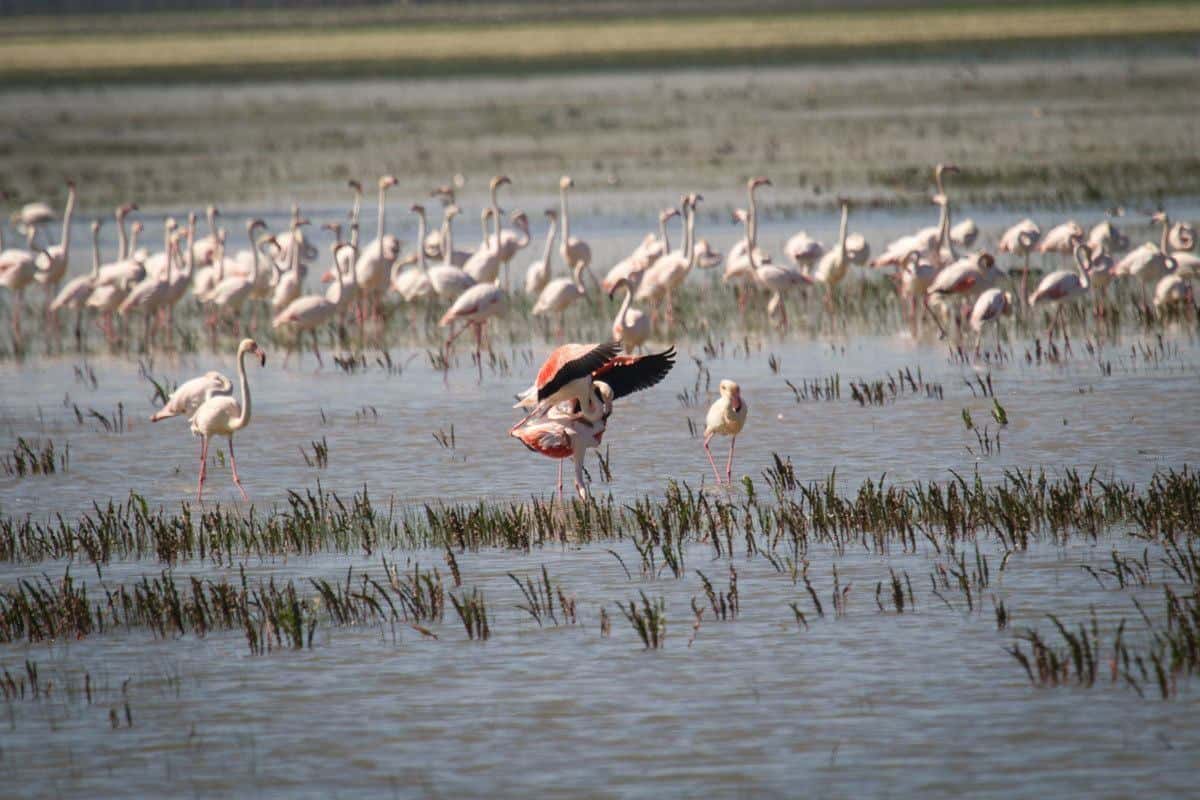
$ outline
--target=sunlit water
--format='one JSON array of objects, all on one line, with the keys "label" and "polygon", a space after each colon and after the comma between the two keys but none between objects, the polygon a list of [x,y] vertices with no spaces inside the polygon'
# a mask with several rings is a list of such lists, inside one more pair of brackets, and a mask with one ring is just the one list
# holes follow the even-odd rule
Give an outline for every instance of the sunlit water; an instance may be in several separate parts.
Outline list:
[{"label": "sunlit water", "polygon": [[[263,796],[544,794],[549,796],[686,794],[815,796],[1177,796],[1194,790],[1194,688],[1184,685],[1177,701],[1143,700],[1124,687],[1036,691],[1007,652],[1013,631],[997,631],[991,604],[971,614],[958,597],[950,610],[927,591],[934,551],[884,557],[852,552],[836,558],[842,584],[853,586],[845,618],[818,618],[804,591],[760,559],[736,558],[743,613],[736,622],[704,621],[692,644],[690,597],[704,598],[694,568],[726,587],[729,567],[702,547],[690,547],[684,579],[630,580],[605,545],[515,553],[488,551],[460,556],[465,585],[483,588],[493,615],[491,641],[470,643],[450,610],[431,641],[410,628],[318,629],[314,650],[252,657],[240,632],[158,641],[145,632],[105,634],[86,641],[0,648],[0,667],[16,672],[29,657],[60,687],[50,701],[6,704],[0,746],[5,793],[29,797],[253,794]],[[1200,445],[1195,409],[1198,351],[1186,334],[1168,331],[1164,357],[1152,363],[1130,354],[1138,335],[1101,345],[1111,376],[1076,342],[1076,356],[1063,364],[1026,364],[1021,340],[1011,360],[979,369],[951,361],[943,345],[898,334],[752,339],[749,354],[733,336],[713,358],[695,341],[679,341],[680,362],[662,385],[621,401],[608,429],[613,481],[605,485],[590,459],[593,489],[623,498],[662,491],[668,478],[711,484],[711,473],[689,419],[699,427],[720,378],[737,379],[750,406],[750,422],[737,444],[736,474],[758,478],[775,453],[791,458],[801,480],[822,480],[834,469],[843,488],[883,475],[896,482],[978,472],[990,480],[1011,469],[1078,467],[1141,484],[1157,469],[1195,462]],[[254,422],[235,439],[240,471],[255,508],[278,506],[290,491],[320,486],[404,503],[547,495],[556,467],[507,436],[513,394],[528,384],[549,344],[537,337],[529,347],[506,351],[512,372],[434,371],[420,348],[392,347],[399,376],[374,367],[356,376],[270,356],[266,370],[250,365]],[[49,477],[0,478],[0,510],[11,516],[73,515],[132,490],[169,509],[194,496],[199,446],[182,418],[150,425],[152,387],[129,360],[91,358],[98,385],[76,378],[77,358],[0,363],[0,424],[5,452],[21,437],[70,445],[69,471]],[[1103,624],[1139,619],[1126,593],[1103,590],[1079,565],[1106,559],[1113,547],[1140,553],[1142,546],[1114,533],[1092,546],[1036,545],[995,574],[986,593],[1007,602],[1015,626],[1047,627],[1046,612],[1079,621],[1094,607]],[[579,600],[579,625],[542,629],[514,605],[521,599],[506,572],[529,573],[542,566]],[[342,578],[348,566],[379,571],[379,555],[250,561],[249,575]],[[666,649],[647,654],[616,606],[641,590],[667,601]],[[942,387],[941,399],[906,393],[880,407],[851,401],[849,381],[883,379],[903,367]],[[917,614],[879,613],[873,592],[890,568],[909,571],[918,597]],[[986,455],[963,421],[963,408],[993,435],[992,402],[967,386],[988,372],[1007,417],[998,452]],[[228,355],[154,359],[154,373],[179,381],[213,367],[234,375]],[[841,400],[797,402],[787,384],[841,375]],[[591,234],[603,254],[619,253],[638,232],[622,222]],[[206,502],[237,502],[225,464],[211,467]],[[810,571],[823,599],[832,591],[832,553],[816,548]],[[105,584],[160,572],[160,564],[136,561],[105,568]],[[110,415],[124,407],[125,432],[105,433],[96,419],[77,420],[73,405]],[[0,582],[63,571],[65,563],[0,566]],[[86,670],[99,685],[93,705],[64,695]],[[329,446],[328,468],[308,467],[302,452],[322,438]],[[913,219],[878,217],[879,240],[910,227]],[[388,553],[389,560],[441,564],[440,552]],[[455,449],[443,448],[433,436],[454,426]],[[237,574],[185,563],[177,573]],[[800,629],[788,604],[803,606],[811,627]],[[612,545],[631,566],[638,557],[627,542]],[[600,636],[600,607],[612,618],[612,637]],[[73,573],[100,587],[88,565],[76,564]],[[834,220],[823,218],[814,229],[829,239]]]}]

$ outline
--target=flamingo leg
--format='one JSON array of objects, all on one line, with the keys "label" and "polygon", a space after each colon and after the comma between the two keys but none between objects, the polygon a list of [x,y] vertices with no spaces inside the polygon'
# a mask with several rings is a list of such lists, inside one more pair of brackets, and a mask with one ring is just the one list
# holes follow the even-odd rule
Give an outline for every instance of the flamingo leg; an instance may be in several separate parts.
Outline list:
[{"label": "flamingo leg", "polygon": [[323,360],[319,348],[318,334],[314,328],[311,332],[312,333],[313,347],[314,353],[318,361],[319,367],[323,367]]},{"label": "flamingo leg", "polygon": [[482,342],[483,324],[476,323],[472,325],[475,329],[475,338],[476,342],[475,353],[478,370],[478,379],[482,382]]},{"label": "flamingo leg", "polygon": [[575,486],[580,499],[586,501],[589,496],[589,489],[584,481],[583,470],[583,460],[584,450],[581,448],[575,450],[573,457],[575,472]]},{"label": "flamingo leg", "polygon": [[1026,304],[1028,295],[1027,291],[1028,273],[1030,268],[1029,259],[1029,252],[1027,248],[1024,257],[1024,262],[1021,280],[1020,291],[1020,295],[1022,304]]},{"label": "flamingo leg", "polygon": [[731,474],[732,476],[732,468],[734,457],[734,453],[736,441],[736,434],[731,439],[726,470],[726,475],[727,483],[731,485],[732,481]]},{"label": "flamingo leg", "polygon": [[203,487],[206,477],[206,470],[208,446],[208,436],[201,436],[201,450],[199,476],[197,494],[197,502],[202,502],[202,493]]},{"label": "flamingo leg", "polygon": [[557,491],[560,502],[563,500],[563,460],[559,458],[558,463]]},{"label": "flamingo leg", "polygon": [[713,435],[712,433],[704,435],[703,446],[711,466],[713,470],[716,482],[719,486],[721,482],[721,478],[710,448],[710,441]]},{"label": "flamingo leg", "polygon": [[930,307],[928,301],[928,296],[924,296],[924,309],[933,320],[939,329],[939,338],[944,339],[948,337],[945,329],[940,320]]},{"label": "flamingo leg", "polygon": [[242,495],[243,501],[247,501],[248,498],[238,475],[236,464],[236,459],[234,455],[233,439],[232,435],[228,438],[229,446],[231,469],[233,482],[237,487]]}]

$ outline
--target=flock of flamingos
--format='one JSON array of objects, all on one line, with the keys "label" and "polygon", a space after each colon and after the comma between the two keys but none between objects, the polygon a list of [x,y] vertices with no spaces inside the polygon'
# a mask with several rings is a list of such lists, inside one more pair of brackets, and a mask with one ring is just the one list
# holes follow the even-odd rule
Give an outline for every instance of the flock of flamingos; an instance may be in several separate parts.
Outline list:
[{"label": "flock of flamingos", "polygon": [[[997,249],[1018,259],[1006,272],[991,252],[973,249],[980,231],[971,219],[954,223],[946,181],[959,168],[943,163],[933,169],[938,223],[888,243],[874,259],[865,236],[849,231],[849,202],[842,201],[838,239],[828,248],[802,231],[788,239],[778,262],[758,244],[758,192],[771,181],[759,176],[747,182],[747,207],[732,214],[746,232],[724,256],[696,236],[696,210],[704,197],[693,192],[659,214],[657,227],[599,281],[592,277],[589,243],[571,234],[568,198],[574,182],[565,175],[559,182],[559,211],[547,210],[548,226],[542,253],[527,269],[521,289],[533,299],[532,314],[557,318],[561,338],[565,311],[588,294],[585,275],[611,296],[625,290],[609,343],[562,345],[552,352],[517,405],[528,412],[509,432],[532,450],[559,460],[558,490],[562,491],[562,461],[573,459],[577,492],[587,497],[582,470],[584,452],[599,445],[616,399],[660,382],[673,366],[674,350],[639,355],[659,324],[673,326],[675,294],[695,268],[723,267],[722,283],[735,292],[742,312],[757,297],[764,297],[767,319],[787,329],[786,295],[804,287],[821,285],[830,311],[851,266],[887,270],[913,330],[927,317],[944,337],[974,334],[977,356],[985,327],[1006,316],[1044,305],[1053,307],[1047,337],[1059,329],[1069,349],[1063,308],[1091,298],[1096,316],[1106,313],[1102,297],[1115,279],[1136,280],[1146,312],[1178,305],[1194,310],[1191,280],[1200,274],[1194,226],[1154,213],[1162,237],[1135,248],[1109,219],[1086,229],[1072,219],[1044,232],[1029,218],[1003,232]],[[354,181],[349,224],[327,223],[334,236],[322,293],[304,294],[305,277],[320,255],[303,233],[310,224],[295,207],[287,230],[271,233],[259,218],[246,222],[247,246],[230,255],[217,208],[208,206],[203,236],[194,213],[185,222],[165,219],[161,251],[139,246],[142,223],[128,219],[138,206],[126,203],[115,210],[119,252],[105,263],[99,246],[100,219],[92,222],[91,270],[70,279],[70,225],[76,202],[76,185],[69,181],[59,243],[46,243],[43,228],[58,217],[47,203],[27,203],[12,216],[13,227],[25,237],[25,248],[5,248],[0,225],[0,286],[9,290],[14,342],[20,343],[24,292],[37,283],[45,292],[43,324],[50,335],[61,334],[60,313],[74,312],[74,336],[82,342],[84,314],[93,314],[110,342],[126,335],[127,320],[141,316],[144,349],[158,336],[171,336],[175,306],[190,292],[203,309],[213,337],[220,324],[239,332],[244,310],[270,306],[273,327],[292,334],[288,341],[300,345],[307,333],[320,363],[319,331],[350,317],[362,325],[380,316],[385,296],[395,294],[405,303],[442,303],[447,353],[457,337],[472,330],[479,360],[487,323],[507,310],[509,263],[531,242],[530,221],[523,212],[512,213],[508,230],[497,194],[511,179],[499,175],[490,181],[489,203],[481,210],[481,242],[474,250],[456,249],[452,224],[459,211],[453,186],[440,187],[431,194],[443,205],[440,227],[427,231],[426,208],[414,204],[419,246],[403,257],[401,240],[386,231],[386,193],[398,180],[388,174],[379,179],[375,239],[359,244],[362,186]],[[245,498],[233,453],[232,435],[250,422],[251,400],[244,359],[254,355],[265,366],[266,355],[253,339],[243,339],[236,354],[242,397],[234,399],[232,381],[215,371],[182,384],[153,420],[190,413],[191,430],[202,438],[198,496],[202,495],[210,437],[227,437],[234,482]],[[722,477],[709,447],[713,435],[731,437],[724,478],[731,481],[735,440],[746,421],[747,406],[736,383],[721,381],[720,396],[708,412],[704,446],[718,484]],[[1059,254],[1070,266],[1045,274],[1031,292],[1028,284],[1033,254]],[[672,248],[667,223],[681,216],[682,247]],[[569,276],[554,277],[556,253]]]}]

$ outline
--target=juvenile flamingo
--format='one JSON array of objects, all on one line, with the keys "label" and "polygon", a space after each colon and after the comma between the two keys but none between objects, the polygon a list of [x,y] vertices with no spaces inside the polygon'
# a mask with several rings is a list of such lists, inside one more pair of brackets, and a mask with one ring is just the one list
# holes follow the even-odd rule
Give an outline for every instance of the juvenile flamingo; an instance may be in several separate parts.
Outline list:
[{"label": "juvenile flamingo", "polygon": [[237,351],[237,368],[241,389],[241,404],[230,395],[210,395],[198,407],[190,420],[192,433],[201,437],[200,469],[196,501],[202,501],[202,493],[206,475],[207,454],[210,438],[215,435],[224,436],[228,439],[232,478],[244,501],[248,499],[238,475],[233,445],[233,435],[247,426],[251,419],[251,397],[245,367],[245,356],[249,354],[258,355],[260,366],[265,367],[266,354],[253,339],[242,339]]},{"label": "juvenile flamingo", "polygon": [[719,385],[720,396],[710,407],[706,415],[706,424],[703,442],[704,449],[712,467],[717,485],[722,481],[710,449],[710,440],[717,435],[726,435],[731,437],[726,470],[726,482],[731,483],[732,469],[736,439],[744,427],[748,413],[748,407],[742,397],[740,387],[737,383],[731,380],[722,380]]}]

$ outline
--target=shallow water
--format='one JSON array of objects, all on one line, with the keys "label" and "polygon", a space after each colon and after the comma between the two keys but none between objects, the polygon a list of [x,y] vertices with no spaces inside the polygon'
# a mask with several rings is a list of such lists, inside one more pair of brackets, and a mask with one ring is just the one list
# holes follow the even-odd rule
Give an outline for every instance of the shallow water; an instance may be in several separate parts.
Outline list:
[{"label": "shallow water", "polygon": [[[492,615],[492,640],[469,643],[451,610],[431,641],[408,627],[319,628],[313,650],[250,657],[240,631],[158,640],[139,630],[50,645],[0,647],[0,668],[17,674],[28,657],[59,687],[51,700],[6,703],[0,711],[0,767],[18,796],[140,796],[159,793],[322,797],[347,794],[440,795],[659,796],[663,794],[881,796],[1061,796],[1182,795],[1194,788],[1195,688],[1184,681],[1176,701],[1144,700],[1125,687],[1036,690],[1008,653],[1013,631],[997,631],[991,607],[948,609],[928,592],[928,573],[940,557],[922,542],[917,554],[809,553],[814,584],[828,598],[833,562],[852,591],[846,617],[818,619],[803,590],[760,559],[735,558],[743,611],[737,622],[704,621],[691,647],[690,597],[703,597],[695,568],[725,589],[729,565],[692,545],[684,580],[629,581],[608,547],[634,565],[638,556],[628,542],[517,553],[490,550],[458,556],[466,586],[484,590]],[[668,478],[711,484],[709,466],[687,420],[700,426],[719,379],[737,379],[752,410],[737,447],[736,474],[758,478],[775,453],[791,458],[801,481],[824,479],[833,469],[846,489],[885,474],[893,483],[978,472],[992,480],[1008,469],[1098,468],[1103,476],[1144,483],[1156,469],[1194,463],[1200,446],[1193,410],[1200,352],[1188,333],[1168,328],[1160,360],[1147,362],[1130,350],[1137,343],[1159,348],[1151,335],[1129,334],[1059,364],[1025,362],[1028,340],[1011,343],[1012,359],[980,368],[954,362],[936,340],[860,334],[734,336],[731,320],[713,320],[715,357],[697,340],[676,341],[680,361],[661,386],[620,401],[607,435],[614,480],[605,485],[590,458],[594,489],[624,499],[664,490]],[[432,369],[421,345],[396,345],[388,351],[403,372],[316,370],[311,355],[282,369],[282,352],[272,351],[266,370],[250,364],[254,422],[236,438],[239,468],[256,509],[282,504],[291,489],[369,490],[376,503],[549,495],[556,465],[527,451],[505,434],[517,415],[509,406],[551,345],[535,333],[518,346],[496,345],[513,369],[477,374],[464,355],[448,374]],[[152,387],[131,357],[91,356],[97,386],[75,374],[80,357],[0,361],[0,440],[8,450],[19,436],[70,445],[69,471],[49,477],[0,478],[0,514],[72,516],[132,490],[172,510],[194,495],[198,447],[182,417],[150,425]],[[1080,622],[1094,607],[1103,627],[1140,620],[1127,592],[1104,590],[1078,565],[1106,560],[1113,548],[1140,554],[1144,544],[1114,531],[1093,545],[1040,543],[1013,558],[986,593],[1006,602],[1016,627],[1049,628],[1045,613]],[[579,626],[541,629],[514,606],[521,598],[506,573],[531,574],[541,566],[579,600]],[[325,556],[248,561],[250,576],[344,578],[348,566],[379,572],[379,558]],[[940,399],[906,393],[882,406],[863,408],[850,399],[850,380],[882,380],[902,367],[941,387]],[[615,604],[636,599],[638,590],[667,601],[666,649],[646,653]],[[600,264],[626,250],[644,226],[623,217],[583,222]],[[910,572],[919,603],[916,614],[878,613],[872,594],[890,567]],[[991,402],[966,385],[988,374],[1008,417],[998,454],[983,455],[961,412],[995,432]],[[234,374],[227,354],[154,357],[150,373],[178,382],[211,368]],[[105,566],[103,582],[83,563],[72,570],[93,589],[162,571],[154,561]],[[923,218],[918,212],[862,214],[874,247]],[[796,402],[787,384],[841,376],[840,400]],[[0,564],[0,585],[63,571],[67,564]],[[212,463],[206,502],[237,503],[225,464]],[[93,418],[78,422],[72,405],[112,415],[121,403],[127,430],[106,434]],[[308,467],[301,452],[323,438],[330,449],[327,469]],[[440,565],[440,551],[387,553],[390,561]],[[185,563],[175,573],[237,578],[235,570]],[[777,220],[763,226],[766,237],[779,242],[797,225]],[[85,670],[99,686],[91,705],[76,696]],[[826,214],[804,223],[828,240],[837,222]],[[712,239],[724,249],[736,232],[714,219]],[[976,216],[993,232],[1013,215],[997,212]],[[453,426],[456,447],[450,452],[432,436]],[[811,628],[800,630],[788,602],[803,606]],[[611,639],[598,632],[601,606],[613,620]],[[1134,593],[1158,608],[1158,586]],[[984,543],[994,566],[1002,553]]]}]

